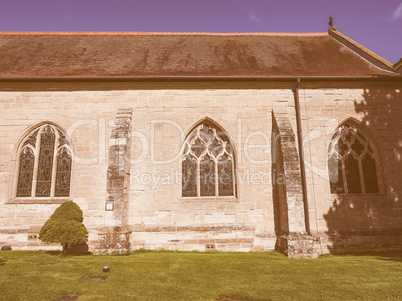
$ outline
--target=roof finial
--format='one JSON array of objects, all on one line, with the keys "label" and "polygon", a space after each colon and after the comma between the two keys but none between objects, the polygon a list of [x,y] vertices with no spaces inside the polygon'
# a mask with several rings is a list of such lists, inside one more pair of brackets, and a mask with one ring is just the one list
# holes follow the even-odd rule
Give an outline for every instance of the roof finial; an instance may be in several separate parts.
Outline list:
[{"label": "roof finial", "polygon": [[333,23],[334,17],[332,16],[330,16],[329,26],[330,26],[329,30],[332,31],[337,31],[337,30]]}]

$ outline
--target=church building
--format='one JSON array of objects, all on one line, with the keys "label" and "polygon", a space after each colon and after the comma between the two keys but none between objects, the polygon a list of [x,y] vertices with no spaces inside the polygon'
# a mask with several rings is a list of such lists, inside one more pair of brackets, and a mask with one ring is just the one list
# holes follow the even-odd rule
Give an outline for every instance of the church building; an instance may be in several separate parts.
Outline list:
[{"label": "church building", "polygon": [[331,24],[329,31],[322,33],[157,33],[123,32],[1,32],[0,40],[0,246],[10,246],[15,250],[57,249],[59,245],[46,245],[37,238],[41,227],[61,203],[72,200],[81,207],[89,234],[87,243],[90,251],[103,254],[140,249],[247,251],[280,251],[291,257],[313,257],[326,253],[402,250],[402,61],[392,64],[343,34]]}]

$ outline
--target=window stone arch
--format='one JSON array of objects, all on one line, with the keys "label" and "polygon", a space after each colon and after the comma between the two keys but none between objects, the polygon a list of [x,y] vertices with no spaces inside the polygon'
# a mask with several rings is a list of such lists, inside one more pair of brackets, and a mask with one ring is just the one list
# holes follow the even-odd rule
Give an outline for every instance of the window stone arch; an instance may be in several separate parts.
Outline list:
[{"label": "window stone arch", "polygon": [[373,139],[366,129],[358,123],[351,120],[348,120],[338,127],[331,139],[328,151],[328,166],[331,194],[350,194],[377,193],[381,192],[380,163],[378,152]]},{"label": "window stone arch", "polygon": [[71,145],[65,133],[59,128],[52,124],[46,123],[29,132],[22,141],[17,153],[17,172],[15,198],[61,198],[70,196],[72,157]]},{"label": "window stone arch", "polygon": [[197,124],[184,141],[183,152],[181,157],[182,179],[182,197],[213,197],[236,196],[236,165],[233,146],[227,134],[218,125],[207,119]]}]

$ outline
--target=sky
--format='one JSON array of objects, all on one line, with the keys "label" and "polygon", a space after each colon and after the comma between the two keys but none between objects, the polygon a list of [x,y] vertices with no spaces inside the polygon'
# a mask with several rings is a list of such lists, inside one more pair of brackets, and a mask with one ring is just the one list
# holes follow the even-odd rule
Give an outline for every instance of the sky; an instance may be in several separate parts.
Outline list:
[{"label": "sky", "polygon": [[396,63],[402,56],[402,0],[242,0],[0,0],[0,31],[129,31],[152,32],[222,32],[226,33],[263,32],[327,32],[329,16],[334,16],[334,23],[338,30],[392,63]]}]

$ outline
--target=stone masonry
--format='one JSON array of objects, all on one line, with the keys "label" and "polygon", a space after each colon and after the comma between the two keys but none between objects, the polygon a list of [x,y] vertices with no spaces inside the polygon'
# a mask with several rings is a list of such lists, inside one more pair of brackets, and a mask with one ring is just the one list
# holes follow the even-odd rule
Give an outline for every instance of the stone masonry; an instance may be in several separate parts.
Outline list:
[{"label": "stone masonry", "polygon": [[272,142],[273,146],[272,150],[273,154],[273,172],[275,181],[273,181],[274,201],[277,205],[278,215],[278,229],[277,233],[278,237],[276,248],[290,257],[316,257],[314,246],[314,238],[308,234],[306,226],[306,218],[304,214],[304,208],[300,169],[298,157],[298,152],[296,147],[295,136],[287,116],[279,115],[277,118],[273,113],[273,133]]},{"label": "stone masonry", "polygon": [[[3,124],[13,124],[13,131],[9,131],[7,126],[1,126],[1,179],[2,183],[0,220],[1,224],[0,241],[2,245],[12,245],[14,249],[55,248],[35,241],[35,234],[58,205],[58,200],[38,201],[30,199],[20,200],[14,198],[12,189],[15,176],[16,152],[19,139],[46,114],[46,120],[58,120],[59,124],[70,136],[76,156],[72,171],[71,198],[84,210],[84,222],[90,231],[89,244],[91,250],[100,249],[98,240],[117,233],[123,241],[129,236],[130,249],[141,248],[157,249],[204,250],[212,245],[218,250],[245,251],[283,249],[292,249],[290,233],[302,236],[305,232],[298,168],[293,97],[292,89],[196,90],[155,90],[39,92],[0,92]],[[300,90],[304,133],[319,131],[320,135],[305,143],[310,220],[314,237],[321,240],[322,250],[351,250],[346,237],[354,238],[353,251],[363,247],[360,242],[371,240],[370,245],[379,250],[399,247],[399,229],[401,218],[398,200],[400,188],[395,180],[399,177],[398,158],[392,150],[397,147],[395,136],[387,134],[381,120],[375,121],[373,130],[389,151],[383,152],[384,194],[375,198],[370,196],[338,197],[336,203],[330,193],[327,180],[309,169],[311,161],[318,168],[326,170],[326,141],[347,115],[364,122],[366,114],[354,112],[355,104],[366,100],[367,90],[347,89],[305,89]],[[173,157],[180,152],[182,137],[177,125],[185,132],[205,116],[219,122],[232,138],[237,154],[237,172],[239,180],[237,197],[222,199],[207,198],[199,199],[185,199],[181,197],[180,181],[166,184],[149,180],[153,176],[175,174],[180,168],[179,161]],[[283,166],[279,167],[281,160],[276,159],[276,168],[286,174],[286,187],[279,186],[281,210],[275,211],[276,188],[272,184],[273,153],[264,137],[271,137],[271,131],[281,132],[276,155],[283,156]],[[129,122],[129,117],[116,118],[116,104],[120,107],[133,107],[132,129],[120,125]],[[132,165],[116,165],[124,155],[124,151],[115,153],[116,145],[131,145],[130,160]],[[385,97],[375,99],[379,109],[389,102],[395,115],[400,110],[397,98],[391,102]],[[49,101],[66,108],[65,113],[48,105]],[[126,134],[131,131],[130,137],[115,136],[118,127]],[[400,120],[392,114],[387,121],[397,124]],[[112,133],[106,144],[102,133]],[[152,147],[146,143],[153,135],[155,143]],[[131,170],[131,181],[124,171],[126,167]],[[374,231],[381,231],[382,235],[367,236]],[[112,212],[105,209],[111,202],[114,207]],[[401,128],[395,125],[393,132],[397,135]],[[276,216],[282,220],[276,230]],[[320,245],[317,241],[314,247],[321,253]],[[116,180],[105,176],[116,174]],[[109,161],[103,160],[109,152]],[[163,160],[166,164],[153,164]],[[118,242],[114,238],[107,243]],[[102,151],[108,145],[108,152]],[[267,174],[269,181],[263,180]]]},{"label": "stone masonry", "polygon": [[127,214],[129,207],[129,198],[130,170],[130,147],[131,125],[131,115],[132,113],[130,109],[119,109],[116,120],[110,135],[109,152],[109,164],[107,172],[107,197],[105,207],[105,227],[100,230],[99,237],[99,244],[96,250],[99,253],[115,253],[128,252],[130,249],[130,232],[127,228],[128,224],[128,219]]}]

